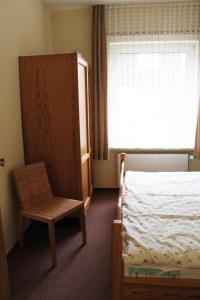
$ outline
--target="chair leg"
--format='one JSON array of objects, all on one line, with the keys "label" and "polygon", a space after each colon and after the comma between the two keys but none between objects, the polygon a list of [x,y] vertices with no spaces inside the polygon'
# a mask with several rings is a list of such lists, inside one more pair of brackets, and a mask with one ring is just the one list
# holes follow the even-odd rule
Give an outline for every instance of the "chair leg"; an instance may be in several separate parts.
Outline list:
[{"label": "chair leg", "polygon": [[80,210],[79,215],[79,217],[81,229],[82,232],[83,244],[86,244],[87,242],[87,238],[86,227],[85,216],[85,212],[84,207]]},{"label": "chair leg", "polygon": [[19,226],[18,230],[19,240],[19,244],[21,248],[24,244],[24,218],[20,213],[19,218]]},{"label": "chair leg", "polygon": [[55,233],[55,229],[54,222],[49,222],[48,225],[49,233],[50,245],[51,249],[52,263],[52,267],[55,267],[57,264],[56,249],[56,244]]}]

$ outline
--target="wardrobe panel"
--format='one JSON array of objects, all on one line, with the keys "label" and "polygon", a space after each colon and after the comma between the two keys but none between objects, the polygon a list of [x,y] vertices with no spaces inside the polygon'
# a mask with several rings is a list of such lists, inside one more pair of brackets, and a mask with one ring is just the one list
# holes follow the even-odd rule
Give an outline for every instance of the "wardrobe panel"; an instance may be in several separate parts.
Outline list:
[{"label": "wardrobe panel", "polygon": [[87,91],[86,72],[86,67],[81,64],[79,64],[78,67],[78,73],[79,81],[78,79],[79,87],[78,85],[79,91],[79,112],[80,132],[80,136],[81,154],[82,156],[88,153],[88,137],[87,118],[88,120],[87,104],[86,99],[87,95]]},{"label": "wardrobe panel", "polygon": [[86,161],[82,163],[82,181],[83,195],[83,199],[86,204],[87,207],[88,205],[87,201],[88,202],[90,198],[91,189],[90,191],[90,173],[89,169],[90,165],[89,164],[89,160],[86,160]]},{"label": "wardrobe panel", "polygon": [[29,163],[43,160],[45,162],[54,193],[58,195],[82,200],[81,164],[80,145],[80,131],[79,120],[80,116],[78,113],[79,109],[79,105],[81,105],[81,116],[84,120],[83,114],[88,110],[82,107],[86,103],[86,99],[79,103],[78,94],[78,85],[77,71],[78,67],[77,63],[78,59],[77,54],[69,54],[47,55],[24,57],[20,57],[19,61],[20,67],[20,80],[23,124],[24,144],[26,163]]}]

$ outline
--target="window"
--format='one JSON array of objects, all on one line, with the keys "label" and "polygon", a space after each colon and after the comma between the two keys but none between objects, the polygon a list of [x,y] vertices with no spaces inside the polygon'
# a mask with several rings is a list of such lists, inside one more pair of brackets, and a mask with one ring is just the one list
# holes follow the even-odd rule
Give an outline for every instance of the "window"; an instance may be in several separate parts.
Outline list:
[{"label": "window", "polygon": [[109,57],[108,62],[109,71],[108,74],[108,108],[109,148],[147,148],[182,149],[194,147],[198,100],[198,47],[199,49],[198,41],[190,40],[161,40],[157,37],[157,41],[139,40],[130,41],[124,39],[120,41],[110,39],[108,46]]}]

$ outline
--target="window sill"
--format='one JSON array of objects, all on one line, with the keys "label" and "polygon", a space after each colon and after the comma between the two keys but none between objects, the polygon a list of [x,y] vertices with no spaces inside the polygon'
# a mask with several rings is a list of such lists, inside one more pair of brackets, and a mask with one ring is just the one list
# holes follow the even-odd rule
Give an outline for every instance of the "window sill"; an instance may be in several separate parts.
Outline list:
[{"label": "window sill", "polygon": [[179,153],[188,154],[193,154],[194,149],[189,148],[183,149],[184,148],[178,149],[173,149],[155,148],[151,149],[141,148],[110,148],[109,150],[115,152],[119,153],[118,152],[135,153],[139,153],[143,154],[144,153],[151,154],[168,153],[172,153],[177,154],[175,153],[181,154]]}]

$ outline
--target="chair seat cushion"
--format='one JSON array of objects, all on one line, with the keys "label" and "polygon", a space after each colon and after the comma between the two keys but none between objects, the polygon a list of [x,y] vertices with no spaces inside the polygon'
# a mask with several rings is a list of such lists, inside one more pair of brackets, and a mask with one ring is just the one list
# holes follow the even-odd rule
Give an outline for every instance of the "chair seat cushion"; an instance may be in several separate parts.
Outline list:
[{"label": "chair seat cushion", "polygon": [[64,198],[54,197],[52,197],[47,200],[27,210],[23,210],[22,213],[25,216],[31,217],[34,219],[38,219],[40,218],[44,220],[44,219],[51,220],[58,220],[66,215],[70,214],[74,212],[83,208],[83,201],[76,200]]}]

